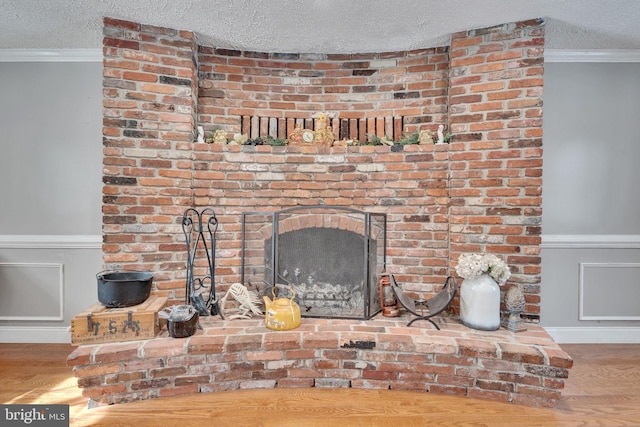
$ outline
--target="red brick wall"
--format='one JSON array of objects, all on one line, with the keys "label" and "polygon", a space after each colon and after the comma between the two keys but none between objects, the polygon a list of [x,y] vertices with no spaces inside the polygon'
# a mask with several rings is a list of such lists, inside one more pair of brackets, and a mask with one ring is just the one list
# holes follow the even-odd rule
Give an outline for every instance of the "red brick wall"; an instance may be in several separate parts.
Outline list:
[{"label": "red brick wall", "polygon": [[450,258],[452,265],[462,252],[486,252],[495,253],[505,258],[513,274],[511,281],[523,284],[526,291],[527,313],[539,314],[542,171],[542,109],[544,28],[540,19],[453,34],[451,45],[451,74],[449,94],[449,125],[456,142],[450,145],[451,165],[451,210]]},{"label": "red brick wall", "polygon": [[383,117],[405,117],[405,131],[412,133],[423,127],[435,131],[440,123],[446,123],[448,71],[449,62],[448,49],[444,47],[410,51],[362,54],[292,54],[245,52],[201,46],[199,50],[200,89],[199,100],[199,122],[207,130],[222,128],[232,134],[241,131],[240,116],[252,116],[308,119],[319,110],[338,113],[340,119],[371,119]]},{"label": "red brick wall", "polygon": [[158,290],[173,294],[173,288],[182,288],[182,282],[175,280],[175,270],[184,269],[183,254],[184,244],[179,238],[177,220],[186,208],[193,204],[191,145],[194,136],[197,90],[195,58],[196,45],[193,33],[106,18],[104,22],[103,157],[103,257],[106,268],[128,267],[154,271]]},{"label": "red brick wall", "polygon": [[[514,272],[512,283],[526,284],[527,313],[532,319],[539,315],[542,111],[541,106],[544,34],[541,20],[453,34],[451,47],[404,52],[355,55],[260,54],[196,46],[193,33],[109,19],[104,20],[104,266],[149,269],[156,274],[154,291],[176,298],[183,298],[185,246],[180,226],[181,214],[189,207],[214,207],[220,222],[217,251],[217,281],[222,287],[239,279],[241,212],[273,210],[300,204],[344,205],[389,214],[388,268],[414,291],[427,292],[453,270],[458,254],[469,251],[489,251],[505,257]],[[196,125],[239,131],[239,115],[262,115],[309,118],[317,111],[337,111],[341,117],[364,118],[382,115],[407,115],[411,129],[436,127],[441,122],[454,134],[453,144],[443,146],[365,147],[239,147],[193,143]]]}]

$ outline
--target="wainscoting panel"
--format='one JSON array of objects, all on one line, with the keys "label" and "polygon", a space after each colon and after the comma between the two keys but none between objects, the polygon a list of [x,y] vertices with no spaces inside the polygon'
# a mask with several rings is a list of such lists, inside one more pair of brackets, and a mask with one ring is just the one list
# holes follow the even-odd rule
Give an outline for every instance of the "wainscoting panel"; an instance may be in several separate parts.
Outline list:
[{"label": "wainscoting panel", "polygon": [[640,263],[594,263],[582,262],[580,266],[580,320],[640,320]]},{"label": "wainscoting panel", "polygon": [[0,320],[20,320],[31,321],[54,320],[62,321],[64,314],[64,277],[63,264],[57,263],[0,263]]},{"label": "wainscoting panel", "polygon": [[102,270],[102,237],[98,235],[0,235],[0,342],[34,342],[45,343],[49,342],[66,343],[70,342],[69,326],[72,318],[76,315],[97,302],[96,273]]},{"label": "wainscoting panel", "polygon": [[619,343],[640,342],[640,235],[543,235],[541,248],[542,266],[541,299],[541,324],[559,343]]}]

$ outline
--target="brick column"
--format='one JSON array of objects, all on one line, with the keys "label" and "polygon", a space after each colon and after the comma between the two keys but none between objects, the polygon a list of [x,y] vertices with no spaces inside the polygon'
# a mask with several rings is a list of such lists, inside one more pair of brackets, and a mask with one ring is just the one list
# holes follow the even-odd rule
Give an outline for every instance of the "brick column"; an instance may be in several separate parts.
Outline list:
[{"label": "brick column", "polygon": [[172,297],[182,288],[182,279],[173,276],[184,271],[184,246],[179,219],[186,208],[192,205],[192,173],[191,148],[195,133],[197,88],[196,45],[193,33],[106,18],[104,24],[103,141],[104,145],[103,196],[103,260],[106,268],[118,269],[126,264],[127,269],[152,270],[156,275],[157,292]]},{"label": "brick column", "polygon": [[450,53],[449,123],[456,142],[450,145],[451,165],[451,234],[451,266],[456,265],[458,256],[465,252],[479,252],[494,253],[505,259],[511,268],[513,275],[509,283],[520,283],[524,285],[527,301],[526,318],[539,319],[542,163],[542,112],[544,24],[543,20],[532,20],[453,34]]}]

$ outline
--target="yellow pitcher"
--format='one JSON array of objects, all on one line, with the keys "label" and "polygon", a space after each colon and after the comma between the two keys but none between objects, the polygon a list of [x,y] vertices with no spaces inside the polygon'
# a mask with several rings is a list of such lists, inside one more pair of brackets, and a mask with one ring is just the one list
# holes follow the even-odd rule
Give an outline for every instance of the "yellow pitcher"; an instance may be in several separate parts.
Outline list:
[{"label": "yellow pitcher", "polygon": [[[283,285],[277,285],[272,288],[273,302],[268,296],[263,296],[265,307],[265,326],[270,329],[275,330],[288,330],[296,328],[301,325],[301,315],[299,305],[294,301],[295,293],[291,287]],[[276,298],[275,291],[276,287],[286,288],[292,293],[291,298]]]}]

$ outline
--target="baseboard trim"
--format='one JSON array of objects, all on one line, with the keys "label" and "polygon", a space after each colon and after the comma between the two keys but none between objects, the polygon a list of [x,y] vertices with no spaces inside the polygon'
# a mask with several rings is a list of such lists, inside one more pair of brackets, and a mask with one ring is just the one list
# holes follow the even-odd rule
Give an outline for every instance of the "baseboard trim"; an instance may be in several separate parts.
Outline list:
[{"label": "baseboard trim", "polygon": [[14,326],[0,326],[0,343],[71,343],[71,335],[68,327],[58,327],[30,326],[26,327]]},{"label": "baseboard trim", "polygon": [[640,343],[640,327],[543,327],[555,341],[560,344],[604,344],[627,343]]}]

